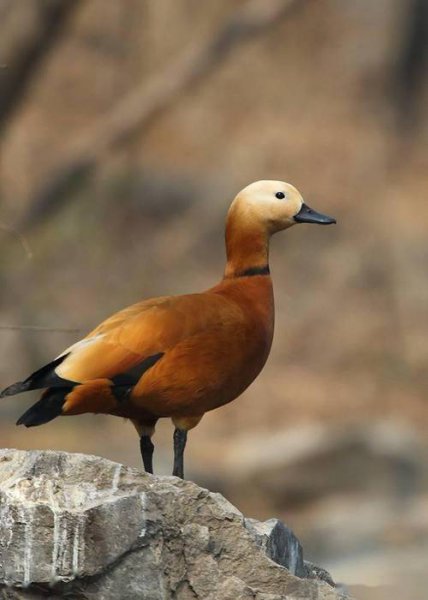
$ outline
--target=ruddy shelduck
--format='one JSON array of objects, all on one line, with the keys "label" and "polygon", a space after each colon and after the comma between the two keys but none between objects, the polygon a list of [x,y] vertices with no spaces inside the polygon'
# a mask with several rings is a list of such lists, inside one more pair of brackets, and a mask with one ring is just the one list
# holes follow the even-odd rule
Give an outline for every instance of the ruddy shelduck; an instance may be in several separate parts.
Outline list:
[{"label": "ruddy shelduck", "polygon": [[140,437],[140,447],[145,470],[152,474],[153,443],[152,439],[158,419],[170,417],[174,425],[174,460],[173,475],[183,478],[183,457],[188,431],[197,425],[205,413],[222,406],[237,398],[254,380],[263,368],[270,351],[274,327],[274,301],[268,260],[270,236],[297,223],[332,224],[336,220],[309,208],[296,188],[282,181],[258,181],[244,188],[232,202],[226,221],[226,246],[227,260],[224,275],[220,283],[204,292],[178,296],[166,296],[142,301],[120,311],[103,322],[86,336],[26,379],[10,386],[1,393],[2,397],[30,390],[47,388],[40,399],[20,417],[17,423],[29,427],[44,424],[61,415],[75,415],[85,413],[102,413],[124,417],[132,421]]}]

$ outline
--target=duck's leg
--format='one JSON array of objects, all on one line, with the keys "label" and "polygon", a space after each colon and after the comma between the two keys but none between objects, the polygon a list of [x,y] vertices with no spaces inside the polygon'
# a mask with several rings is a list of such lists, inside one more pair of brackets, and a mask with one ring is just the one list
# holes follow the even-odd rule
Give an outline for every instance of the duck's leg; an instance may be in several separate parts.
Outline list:
[{"label": "duck's leg", "polygon": [[155,431],[155,427],[157,419],[146,419],[144,422],[135,420],[132,421],[140,437],[140,449],[145,471],[148,473],[153,474],[153,459],[154,445],[151,439]]},{"label": "duck's leg", "polygon": [[175,426],[173,439],[174,443],[174,456],[173,475],[184,479],[184,452],[187,440],[187,432],[198,424],[203,415],[202,415],[183,418],[177,418],[175,417],[172,419]]},{"label": "duck's leg", "polygon": [[186,445],[187,439],[187,431],[175,428],[173,437],[174,443],[174,458],[173,475],[184,479],[184,450]]},{"label": "duck's leg", "polygon": [[153,474],[153,459],[154,445],[149,435],[142,435],[140,438],[140,448],[144,466],[145,471],[148,473]]}]

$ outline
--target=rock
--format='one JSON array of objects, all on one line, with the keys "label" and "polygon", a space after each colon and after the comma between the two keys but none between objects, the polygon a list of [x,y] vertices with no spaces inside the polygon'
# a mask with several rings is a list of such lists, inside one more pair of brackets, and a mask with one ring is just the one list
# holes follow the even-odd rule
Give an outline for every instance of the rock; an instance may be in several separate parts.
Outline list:
[{"label": "rock", "polygon": [[294,575],[301,577],[307,576],[307,571],[303,559],[303,553],[301,545],[299,541],[291,530],[278,519],[271,519],[264,522],[260,522],[253,519],[246,519],[245,524],[259,546],[271,560],[285,567]]},{"label": "rock", "polygon": [[212,493],[192,483],[171,477],[155,477],[97,457],[57,452],[2,450],[0,456],[0,598],[17,599],[59,598],[64,597],[92,600],[128,599],[165,600],[242,600],[250,599],[265,600],[298,599],[337,600],[346,596],[317,576],[313,566],[310,574],[304,562],[300,545],[291,530],[277,520],[261,523],[246,518],[221,495]]},{"label": "rock", "polygon": [[[399,566],[389,551],[407,544],[410,560],[414,551],[428,540],[428,446],[421,434],[400,423],[384,420],[341,426],[324,424],[297,426],[291,430],[257,436],[245,434],[233,437],[228,447],[223,447],[221,473],[208,469],[195,475],[205,486],[223,493],[246,513],[255,512],[264,515],[276,514],[280,519],[285,517],[292,521],[301,542],[316,564],[324,564],[346,581],[369,582],[367,569],[362,575],[358,565],[361,557],[370,549],[371,561],[376,553],[382,565],[391,556],[388,579],[392,579]],[[378,585],[383,582],[376,579],[369,585]]]}]

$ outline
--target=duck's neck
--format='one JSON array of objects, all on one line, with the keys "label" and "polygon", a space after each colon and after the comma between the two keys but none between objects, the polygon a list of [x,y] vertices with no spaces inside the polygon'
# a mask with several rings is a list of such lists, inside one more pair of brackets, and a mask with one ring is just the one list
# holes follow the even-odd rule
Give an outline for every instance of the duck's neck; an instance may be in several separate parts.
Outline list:
[{"label": "duck's neck", "polygon": [[227,260],[224,277],[229,278],[253,275],[265,275],[269,274],[269,235],[265,228],[257,223],[245,222],[243,223],[240,219],[236,219],[234,214],[230,214],[227,221],[226,228],[226,250]]}]

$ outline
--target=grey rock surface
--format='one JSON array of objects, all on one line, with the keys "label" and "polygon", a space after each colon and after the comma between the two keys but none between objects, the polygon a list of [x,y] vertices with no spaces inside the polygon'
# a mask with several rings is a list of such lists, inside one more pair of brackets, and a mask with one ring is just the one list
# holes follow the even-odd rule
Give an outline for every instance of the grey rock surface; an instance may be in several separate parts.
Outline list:
[{"label": "grey rock surface", "polygon": [[275,562],[285,567],[294,575],[301,577],[307,577],[307,570],[303,558],[303,551],[300,543],[293,531],[277,519],[270,519],[264,522],[261,522],[254,519],[246,519],[245,524],[249,532],[251,533],[259,547],[262,548],[268,557]]},{"label": "grey rock surface", "polygon": [[291,530],[275,519],[262,523],[246,518],[222,496],[201,488],[193,483],[170,477],[155,477],[98,457],[57,452],[0,450],[0,598],[15,599],[64,598],[96,600],[169,600],[247,600],[338,600],[346,597],[331,585],[317,577],[304,563],[301,546]]}]

